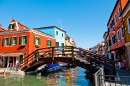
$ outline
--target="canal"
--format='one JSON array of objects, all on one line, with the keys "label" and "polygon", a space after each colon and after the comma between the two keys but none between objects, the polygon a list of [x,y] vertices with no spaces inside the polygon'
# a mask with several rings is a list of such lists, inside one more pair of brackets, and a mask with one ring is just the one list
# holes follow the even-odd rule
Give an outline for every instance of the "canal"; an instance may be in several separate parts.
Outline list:
[{"label": "canal", "polygon": [[0,86],[92,86],[89,80],[87,79],[86,79],[84,71],[85,71],[85,69],[78,67],[74,67],[76,68],[71,68],[67,69],[65,68],[61,70],[47,74],[40,73],[36,74],[31,74],[23,76],[19,75],[20,76],[13,75],[5,76],[1,75],[0,78]]}]

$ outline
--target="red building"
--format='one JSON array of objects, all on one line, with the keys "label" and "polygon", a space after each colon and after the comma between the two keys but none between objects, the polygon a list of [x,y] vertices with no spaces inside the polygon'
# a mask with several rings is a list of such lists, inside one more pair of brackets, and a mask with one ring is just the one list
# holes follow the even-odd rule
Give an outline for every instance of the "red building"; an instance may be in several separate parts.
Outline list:
[{"label": "red building", "polygon": [[8,67],[6,66],[10,63],[13,63],[11,64],[13,68],[16,68],[16,64],[22,61],[22,59],[28,55],[35,50],[39,48],[44,48],[50,46],[55,46],[55,42],[56,42],[55,38],[52,36],[37,30],[38,29],[35,29],[29,28],[19,22],[14,19],[13,19],[9,22],[8,27],[6,30],[2,29],[0,29],[1,33],[0,31],[0,56],[3,57],[3,67]]},{"label": "red building", "polygon": [[113,60],[117,60],[116,59],[120,60],[124,60],[125,58],[125,38],[124,34],[123,19],[121,13],[124,8],[124,7],[126,4],[128,0],[117,0],[117,1],[113,10],[110,16],[109,20],[107,24],[109,35],[111,42],[110,50],[111,50]]}]

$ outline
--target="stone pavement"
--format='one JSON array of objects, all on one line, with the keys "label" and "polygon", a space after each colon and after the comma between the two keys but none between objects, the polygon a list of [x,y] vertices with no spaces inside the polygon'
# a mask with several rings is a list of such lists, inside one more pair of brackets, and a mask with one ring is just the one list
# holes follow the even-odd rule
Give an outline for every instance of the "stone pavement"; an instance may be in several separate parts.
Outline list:
[{"label": "stone pavement", "polygon": [[17,70],[11,70],[8,68],[0,68],[0,75],[4,74],[6,72],[7,74],[7,72],[11,75],[25,75],[25,73],[24,72],[20,70],[16,71]]}]

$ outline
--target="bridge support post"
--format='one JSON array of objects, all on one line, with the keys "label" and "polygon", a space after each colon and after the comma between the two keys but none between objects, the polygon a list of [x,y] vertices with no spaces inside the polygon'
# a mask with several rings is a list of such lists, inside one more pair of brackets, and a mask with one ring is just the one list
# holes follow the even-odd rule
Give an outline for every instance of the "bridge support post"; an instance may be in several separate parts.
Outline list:
[{"label": "bridge support post", "polygon": [[74,61],[74,47],[73,46],[71,47],[72,51],[72,61]]},{"label": "bridge support post", "polygon": [[39,55],[38,51],[36,51],[37,57],[36,56],[37,60],[38,62]]},{"label": "bridge support post", "polygon": [[92,61],[92,54],[91,53],[89,54],[90,58],[90,81],[93,82],[93,74]]},{"label": "bridge support post", "polygon": [[52,47],[52,60],[54,60],[54,47]]}]

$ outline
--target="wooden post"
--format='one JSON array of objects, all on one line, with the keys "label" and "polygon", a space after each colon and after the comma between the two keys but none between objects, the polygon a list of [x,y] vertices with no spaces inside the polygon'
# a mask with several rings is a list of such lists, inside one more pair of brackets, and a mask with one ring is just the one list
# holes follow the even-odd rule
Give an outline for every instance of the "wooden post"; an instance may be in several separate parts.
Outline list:
[{"label": "wooden post", "polygon": [[39,54],[37,50],[36,52],[37,56],[36,54],[37,58],[36,56],[38,62]]},{"label": "wooden post", "polygon": [[73,46],[71,47],[72,51],[72,61],[74,61],[74,47]]},{"label": "wooden post", "polygon": [[90,81],[92,81],[93,83],[92,79],[93,81],[93,77],[92,70],[93,72],[92,65],[92,54],[88,54],[90,55],[90,72],[89,70],[90,74]]},{"label": "wooden post", "polygon": [[54,47],[52,47],[52,60],[54,60]]}]

